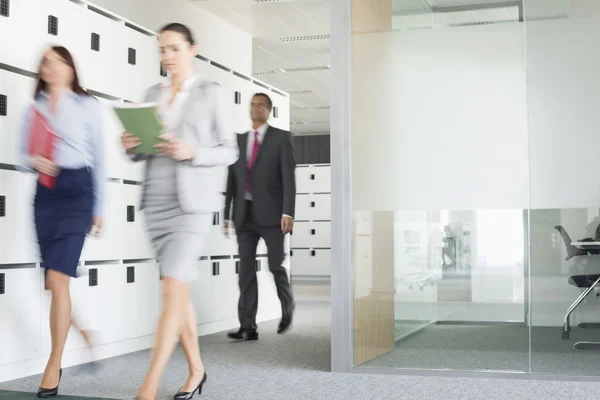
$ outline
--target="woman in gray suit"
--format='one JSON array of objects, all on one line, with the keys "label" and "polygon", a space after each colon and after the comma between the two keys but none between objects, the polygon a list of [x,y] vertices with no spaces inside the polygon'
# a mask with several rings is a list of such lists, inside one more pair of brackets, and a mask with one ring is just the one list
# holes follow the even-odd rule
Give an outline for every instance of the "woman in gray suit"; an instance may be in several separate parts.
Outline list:
[{"label": "woman in gray suit", "polygon": [[180,23],[166,25],[161,31],[159,38],[162,64],[170,76],[166,83],[149,88],[145,102],[156,102],[164,125],[169,133],[162,136],[164,142],[157,145],[158,155],[133,154],[140,141],[128,133],[121,135],[122,146],[134,161],[147,160],[141,207],[145,211],[148,231],[159,261],[164,290],[163,308],[150,368],[138,394],[139,399],[154,399],[160,379],[176,343],[180,340],[189,365],[189,377],[174,398],[188,399],[201,392],[206,376],[199,350],[195,313],[190,296],[189,283],[199,277],[197,263],[207,239],[212,222],[212,213],[222,207],[219,176],[215,167],[232,165],[238,159],[238,149],[231,123],[230,99],[219,86],[195,73],[194,66],[196,51],[194,39],[189,29]]}]

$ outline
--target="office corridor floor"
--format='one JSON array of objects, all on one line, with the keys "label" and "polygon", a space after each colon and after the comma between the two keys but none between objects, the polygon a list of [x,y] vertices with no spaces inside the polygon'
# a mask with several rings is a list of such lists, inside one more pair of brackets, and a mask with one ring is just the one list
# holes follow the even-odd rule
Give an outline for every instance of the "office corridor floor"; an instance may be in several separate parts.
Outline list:
[{"label": "office corridor floor", "polygon": [[[549,400],[591,398],[600,392],[600,383],[547,381],[477,379],[330,373],[330,306],[325,297],[316,297],[311,293],[297,289],[298,306],[295,327],[286,335],[275,334],[277,320],[260,326],[261,339],[256,342],[230,343],[222,333],[199,338],[209,379],[200,398],[218,400],[292,400],[299,399],[405,400],[529,400],[540,399]],[[133,399],[148,365],[149,350],[101,361],[96,371],[87,365],[65,369],[60,394],[75,396],[56,398],[107,399]],[[177,350],[162,381],[159,400],[170,399],[187,377],[182,350]],[[34,399],[40,375],[0,384],[0,400]],[[12,390],[26,393],[8,393],[1,390]]]}]

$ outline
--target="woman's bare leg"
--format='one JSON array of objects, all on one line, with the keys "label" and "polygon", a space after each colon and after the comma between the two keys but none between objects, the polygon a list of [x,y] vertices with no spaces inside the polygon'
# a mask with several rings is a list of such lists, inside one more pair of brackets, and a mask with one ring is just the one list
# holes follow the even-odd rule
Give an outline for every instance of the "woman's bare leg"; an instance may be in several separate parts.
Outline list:
[{"label": "woman's bare leg", "polygon": [[71,301],[69,287],[70,277],[62,273],[49,269],[46,273],[46,283],[52,294],[50,312],[50,327],[52,343],[52,350],[41,382],[40,387],[50,389],[56,387],[59,382],[59,373],[61,366],[62,358],[71,322]]},{"label": "woman's bare leg", "polygon": [[180,336],[180,341],[188,363],[189,375],[185,384],[180,390],[184,392],[190,392],[196,389],[203,378],[205,370],[201,358],[199,347],[197,328],[196,315],[193,304],[190,297],[188,302],[187,311],[185,314],[185,319]]},{"label": "woman's bare leg", "polygon": [[138,393],[138,398],[153,400],[156,394],[161,377],[178,340],[185,321],[189,299],[189,284],[168,277],[163,279],[164,290],[162,315],[160,319],[150,368]]}]

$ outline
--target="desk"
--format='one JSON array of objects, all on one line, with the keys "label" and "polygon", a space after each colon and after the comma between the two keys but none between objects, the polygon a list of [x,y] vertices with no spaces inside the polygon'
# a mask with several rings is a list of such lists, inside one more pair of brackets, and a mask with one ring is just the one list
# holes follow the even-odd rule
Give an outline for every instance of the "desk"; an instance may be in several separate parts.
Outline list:
[{"label": "desk", "polygon": [[600,250],[600,241],[586,242],[582,242],[574,241],[576,242],[571,242],[571,245],[583,250]]}]

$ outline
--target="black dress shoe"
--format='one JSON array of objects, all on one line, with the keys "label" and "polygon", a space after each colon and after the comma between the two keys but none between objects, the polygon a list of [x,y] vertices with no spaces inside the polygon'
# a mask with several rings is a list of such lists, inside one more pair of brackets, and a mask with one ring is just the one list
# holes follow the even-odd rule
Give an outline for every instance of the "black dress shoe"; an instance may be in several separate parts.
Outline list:
[{"label": "black dress shoe", "polygon": [[194,391],[190,392],[179,392],[175,394],[173,399],[176,400],[185,400],[192,399],[196,392],[198,392],[198,396],[202,394],[202,388],[207,379],[207,375],[205,371],[203,378],[198,386]]},{"label": "black dress shoe", "polygon": [[40,387],[39,388],[37,392],[37,397],[42,398],[49,398],[54,397],[58,395],[58,388],[60,384],[60,381],[62,377],[62,367],[59,372],[59,380],[58,384],[55,388],[49,389],[44,388]]},{"label": "black dress shoe", "polygon": [[255,329],[250,329],[240,328],[239,330],[235,332],[231,332],[227,334],[228,338],[236,340],[258,340],[259,336],[258,331]]},{"label": "black dress shoe", "polygon": [[279,334],[283,334],[287,332],[291,326],[293,318],[293,314],[296,307],[292,305],[287,311],[283,313],[281,321],[278,327],[277,333]]}]

